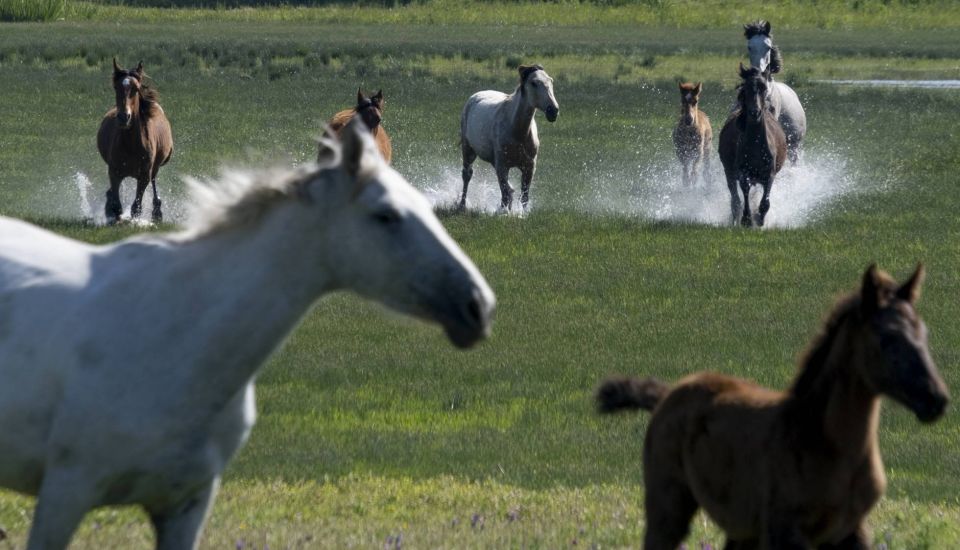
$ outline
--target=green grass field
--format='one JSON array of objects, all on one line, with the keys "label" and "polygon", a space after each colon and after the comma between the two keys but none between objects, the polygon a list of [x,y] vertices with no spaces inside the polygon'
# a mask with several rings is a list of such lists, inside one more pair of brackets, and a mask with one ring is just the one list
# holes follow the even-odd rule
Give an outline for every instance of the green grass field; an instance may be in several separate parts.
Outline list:
[{"label": "green grass field", "polygon": [[[682,24],[623,25],[608,18],[504,25],[491,18],[427,25],[416,19],[372,24],[376,10],[313,8],[311,20],[280,21],[283,10],[148,12],[106,6],[131,17],[122,24],[91,16],[52,24],[0,24],[0,213],[28,218],[79,239],[107,243],[137,230],[84,225],[82,217],[102,210],[106,173],[93,145],[96,127],[113,98],[108,82],[111,56],[131,65],[142,58],[174,126],[177,151],[159,176],[167,214],[176,223],[186,199],[180,176],[214,177],[220,166],[296,163],[312,159],[321,121],[352,102],[357,86],[385,89],[385,125],[393,138],[395,168],[442,204],[453,200],[459,187],[458,118],[464,100],[477,89],[512,89],[518,62],[540,61],[554,77],[561,113],[554,125],[538,116],[542,145],[530,216],[443,215],[443,222],[481,268],[498,294],[498,311],[492,339],[471,352],[456,352],[437,328],[398,318],[352,296],[336,295],[322,301],[258,378],[260,418],[249,443],[231,465],[205,536],[206,548],[481,547],[638,547],[642,531],[641,440],[647,416],[597,417],[590,394],[600,377],[617,371],[673,378],[708,368],[783,388],[793,376],[795,361],[837,296],[852,289],[872,260],[902,277],[920,260],[929,268],[920,310],[930,328],[931,350],[955,395],[960,389],[960,327],[954,321],[960,290],[960,198],[954,189],[960,169],[960,90],[842,88],[821,79],[960,79],[960,17],[948,10],[922,33],[831,3],[819,16],[848,21],[843,29],[810,21],[811,16],[730,10],[698,30]],[[718,132],[733,97],[737,63],[745,57],[738,23],[759,15],[771,18],[785,57],[785,73],[806,106],[810,128],[804,169],[787,172],[775,186],[768,230],[748,231],[718,226],[728,208],[725,188],[682,190],[669,136],[678,114],[676,79],[704,80],[703,106]],[[960,422],[952,411],[938,424],[922,427],[903,407],[885,404],[880,437],[889,480],[888,494],[872,516],[876,541],[892,548],[939,548],[960,546]],[[148,547],[152,538],[145,519],[133,509],[109,509],[87,518],[75,548]],[[32,500],[0,491],[0,524],[16,549],[25,545]],[[470,198],[479,207],[497,200],[492,168],[478,163]],[[701,517],[688,543],[721,543],[721,534]],[[484,7],[528,14],[530,5]],[[336,9],[356,15],[337,21]]]}]

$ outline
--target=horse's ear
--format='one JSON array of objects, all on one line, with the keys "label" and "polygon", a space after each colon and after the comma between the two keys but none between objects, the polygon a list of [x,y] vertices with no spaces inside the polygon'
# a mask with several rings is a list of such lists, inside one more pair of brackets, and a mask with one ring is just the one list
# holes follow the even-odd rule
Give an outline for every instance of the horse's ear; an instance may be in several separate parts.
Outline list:
[{"label": "horse's ear", "polygon": [[925,269],[922,263],[918,263],[917,267],[912,276],[897,289],[896,294],[898,298],[914,303],[919,298],[920,292],[925,276]]},{"label": "horse's ear", "polygon": [[138,64],[135,70],[135,71],[138,76],[138,78],[142,78],[143,74],[143,64],[142,59]]},{"label": "horse's ear", "polygon": [[318,140],[318,153],[317,164],[323,166],[331,166],[336,165],[339,158],[341,149],[338,143],[335,131],[327,124],[325,124],[323,134]]},{"label": "horse's ear", "polygon": [[360,117],[353,117],[341,133],[342,163],[344,169],[350,177],[354,179],[355,183],[353,197],[359,193],[366,181],[366,173],[372,168],[370,164],[371,156],[377,153],[368,129]]},{"label": "horse's ear", "polygon": [[678,87],[680,91],[684,91],[684,84],[682,81],[678,81]]},{"label": "horse's ear", "polygon": [[118,73],[122,72],[122,70],[120,66],[119,66],[117,62],[116,57],[114,57],[113,60],[113,67],[114,73]]},{"label": "horse's ear", "polygon": [[761,20],[761,26],[763,33],[769,36],[771,31],[771,25],[769,21],[767,21],[763,20],[762,22]]},{"label": "horse's ear", "polygon": [[377,92],[371,99],[373,102],[379,105],[382,105],[384,99],[382,91],[382,89],[381,89],[377,91]]},{"label": "horse's ear", "polygon": [[869,266],[863,276],[861,291],[861,311],[866,315],[871,315],[879,309],[880,305],[880,293],[881,283],[878,270],[875,263]]},{"label": "horse's ear", "polygon": [[358,105],[364,101],[364,96],[362,92],[362,88],[358,86],[357,95],[357,101]]},{"label": "horse's ear", "polygon": [[702,89],[702,82],[697,82],[697,83],[694,89],[694,95],[698,97],[701,93]]}]

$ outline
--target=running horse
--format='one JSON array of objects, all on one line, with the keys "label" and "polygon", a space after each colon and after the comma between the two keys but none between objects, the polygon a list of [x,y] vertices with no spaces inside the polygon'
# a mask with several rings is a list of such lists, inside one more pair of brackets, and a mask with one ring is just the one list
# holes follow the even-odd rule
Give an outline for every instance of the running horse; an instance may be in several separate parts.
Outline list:
[{"label": "running horse", "polygon": [[805,112],[795,91],[786,84],[775,81],[773,75],[779,73],[783,66],[782,57],[779,49],[773,42],[770,23],[763,20],[744,25],[744,33],[747,43],[751,66],[766,74],[769,83],[767,104],[774,116],[783,128],[787,142],[788,154],[792,166],[798,162],[802,151],[802,144],[807,128]]},{"label": "running horse", "polygon": [[157,174],[161,166],[169,162],[173,152],[173,139],[170,125],[159,102],[157,92],[145,84],[142,60],[133,70],[126,70],[120,67],[114,57],[112,80],[116,101],[115,106],[107,112],[102,121],[97,136],[98,151],[108,167],[110,187],[106,193],[105,215],[109,224],[119,221],[122,211],[119,192],[122,180],[129,177],[137,179],[136,195],[130,210],[131,217],[136,218],[141,215],[143,194],[148,184],[152,184],[153,200],[152,218],[154,222],[162,221],[162,203],[157,190]]},{"label": "running horse", "polygon": [[[363,94],[362,90],[358,87],[357,94],[357,103],[354,108],[341,111],[335,114],[327,125],[339,136],[344,128],[355,115],[360,117],[372,134],[379,150],[385,161],[390,165],[392,158],[392,148],[391,141],[386,131],[382,126],[382,119],[384,103],[384,98],[382,90],[369,97]],[[323,155],[322,149],[318,154]]]},{"label": "running horse", "polygon": [[673,140],[677,156],[682,166],[682,174],[683,184],[688,187],[695,184],[701,171],[706,184],[710,186],[711,180],[710,160],[712,145],[712,128],[708,116],[698,108],[698,104],[702,90],[702,82],[692,83],[678,82],[681,99],[681,114],[673,133]]},{"label": "running horse", "polygon": [[727,535],[726,549],[867,549],[872,544],[865,518],[885,491],[886,482],[878,440],[881,396],[889,397],[911,410],[920,422],[931,423],[943,415],[949,400],[948,390],[930,355],[925,324],[915,308],[924,274],[922,265],[901,285],[871,265],[857,290],[838,302],[801,362],[797,376],[788,391],[774,391],[739,378],[707,372],[690,375],[672,386],[652,378],[612,377],[600,385],[597,395],[600,412],[634,409],[652,410],[643,450],[646,525],[644,543],[645,550],[675,550],[686,537],[696,510],[702,507]]}]

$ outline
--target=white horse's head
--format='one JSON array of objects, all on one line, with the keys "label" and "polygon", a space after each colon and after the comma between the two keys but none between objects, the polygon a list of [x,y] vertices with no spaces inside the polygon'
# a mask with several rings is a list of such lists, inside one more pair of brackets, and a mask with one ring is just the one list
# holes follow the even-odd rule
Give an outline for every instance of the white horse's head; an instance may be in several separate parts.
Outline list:
[{"label": "white horse's head", "polygon": [[330,205],[325,230],[328,266],[334,278],[334,286],[350,289],[362,295],[381,302],[398,311],[441,324],[451,341],[459,347],[469,347],[489,334],[495,299],[493,292],[474,264],[451,238],[436,217],[428,201],[399,174],[384,162],[370,134],[357,116],[342,132],[339,145],[332,137],[322,138],[321,161],[330,165],[306,188],[312,202]]},{"label": "white horse's head", "polygon": [[521,81],[521,93],[530,105],[543,111],[548,121],[555,122],[559,112],[559,106],[554,94],[552,77],[547,74],[541,65],[519,65],[518,70]]},{"label": "white horse's head", "polygon": [[771,34],[771,24],[763,19],[744,25],[744,35],[747,40],[747,44],[751,67],[759,69],[761,72],[768,71],[772,74],[780,71],[782,64],[781,56],[778,48],[774,45]]}]

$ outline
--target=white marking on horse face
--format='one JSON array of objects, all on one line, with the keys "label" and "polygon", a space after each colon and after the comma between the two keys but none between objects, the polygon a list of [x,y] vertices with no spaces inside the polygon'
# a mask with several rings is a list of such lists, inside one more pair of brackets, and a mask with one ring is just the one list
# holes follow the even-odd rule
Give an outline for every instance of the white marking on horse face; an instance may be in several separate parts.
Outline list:
[{"label": "white marking on horse face", "polygon": [[770,62],[771,51],[772,47],[772,38],[762,35],[756,35],[748,40],[748,50],[750,58],[751,66],[758,68],[762,71],[766,69]]},{"label": "white marking on horse face", "polygon": [[692,93],[688,92],[684,94],[684,99],[686,103],[690,103],[693,101],[693,97]]},{"label": "white marking on horse face", "polygon": [[129,89],[132,85],[131,79],[129,77],[125,77],[122,82],[122,86],[126,89]]}]

